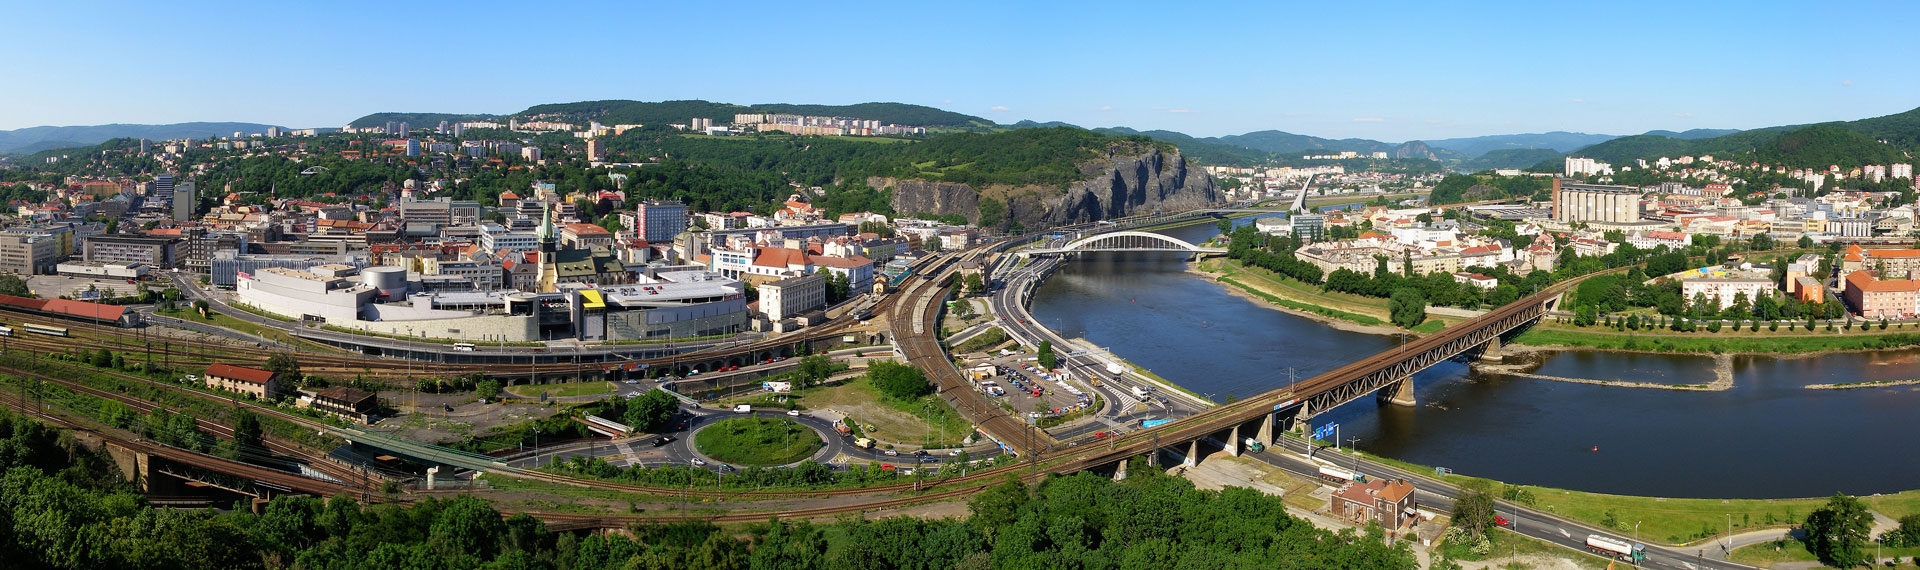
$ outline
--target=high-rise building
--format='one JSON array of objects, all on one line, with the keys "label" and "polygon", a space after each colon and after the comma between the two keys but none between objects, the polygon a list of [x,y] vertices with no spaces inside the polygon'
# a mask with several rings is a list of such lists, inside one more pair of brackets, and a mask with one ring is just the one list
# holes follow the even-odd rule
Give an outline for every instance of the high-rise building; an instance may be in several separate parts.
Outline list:
[{"label": "high-rise building", "polygon": [[276,126],[271,126],[266,129],[266,136],[269,138],[279,138],[283,134],[280,128]]},{"label": "high-rise building", "polygon": [[1911,164],[1905,163],[1890,164],[1889,177],[1894,178],[1913,178],[1913,168]]},{"label": "high-rise building", "polygon": [[686,204],[678,201],[641,201],[637,207],[636,218],[638,222],[635,235],[650,243],[664,243],[671,242],[675,236],[688,228],[688,216]]},{"label": "high-rise building", "polygon": [[175,188],[175,176],[171,173],[163,173],[156,176],[152,186],[153,192],[150,198],[156,200],[164,201],[170,204]]},{"label": "high-rise building", "polygon": [[139,154],[144,155],[149,153],[151,145],[151,141],[147,139],[143,138],[139,140]]},{"label": "high-rise building", "polygon": [[587,155],[590,160],[600,160],[605,158],[606,154],[606,150],[603,142],[599,138],[588,140],[587,147]]},{"label": "high-rise building", "polygon": [[406,137],[410,136],[410,127],[409,123],[404,121],[399,123],[397,136],[402,137]]},{"label": "high-rise building", "polygon": [[420,156],[421,152],[420,140],[409,138],[406,143],[406,148],[405,155],[411,157],[416,156]]},{"label": "high-rise building", "polygon": [[537,162],[541,160],[542,154],[540,147],[529,146],[521,148],[520,152],[523,159],[529,162]]},{"label": "high-rise building", "polygon": [[1609,175],[1614,172],[1610,164],[1592,159],[1569,156],[1565,158],[1564,176],[1593,175]]},{"label": "high-rise building", "polygon": [[438,123],[436,134],[447,134],[449,126],[448,121],[443,120]]},{"label": "high-rise building", "polygon": [[186,221],[191,220],[196,212],[198,205],[194,182],[188,179],[180,183],[174,190],[171,203],[172,216],[175,221]]},{"label": "high-rise building", "polygon": [[1579,184],[1557,177],[1553,179],[1552,192],[1553,214],[1555,220],[1571,222],[1586,222],[1591,221],[1623,223],[1640,221],[1640,189],[1630,186]]},{"label": "high-rise building", "polygon": [[387,121],[384,128],[384,133],[392,135],[397,134],[399,130],[399,123],[396,121]]}]

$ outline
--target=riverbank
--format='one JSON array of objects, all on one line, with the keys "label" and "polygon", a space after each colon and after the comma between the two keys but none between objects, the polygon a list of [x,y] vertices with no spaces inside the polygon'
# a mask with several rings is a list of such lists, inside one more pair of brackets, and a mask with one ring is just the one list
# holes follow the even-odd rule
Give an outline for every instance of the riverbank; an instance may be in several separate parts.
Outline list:
[{"label": "riverbank", "polygon": [[1920,346],[1920,335],[1912,332],[1859,332],[1805,333],[1767,332],[1679,333],[1664,331],[1621,332],[1601,327],[1565,328],[1552,324],[1542,324],[1526,331],[1509,342],[1509,347],[1522,346],[1548,350],[1589,349],[1626,352],[1742,354],[1805,357],[1837,352],[1871,351]]},{"label": "riverbank", "polygon": [[1203,277],[1220,284],[1228,294],[1254,302],[1268,308],[1304,318],[1344,331],[1387,336],[1416,334],[1410,331],[1387,325],[1384,301],[1377,308],[1357,301],[1337,299],[1322,295],[1310,302],[1302,298],[1304,292],[1286,286],[1271,278],[1226,260],[1215,259],[1189,263],[1186,267],[1187,272]]},{"label": "riverbank", "polygon": [[[1513,485],[1494,480],[1450,473],[1441,478],[1454,485],[1482,485],[1498,497],[1620,533],[1637,533],[1641,540],[1666,546],[1691,546],[1724,536],[1730,522],[1734,533],[1803,522],[1806,515],[1826,504],[1830,497],[1764,499],[1716,498],[1675,498],[1605,494],[1530,485]],[[1895,519],[1920,512],[1920,489],[1857,497],[1875,511]],[[1362,457],[1414,473],[1433,473],[1434,467],[1383,457],[1362,451]],[[1298,433],[1286,432],[1288,437],[1299,438]],[[1352,453],[1351,449],[1341,449],[1340,454]],[[1318,453],[1329,453],[1331,449],[1321,449]]]},{"label": "riverbank", "polygon": [[1706,384],[1674,384],[1576,378],[1537,374],[1525,370],[1538,364],[1473,364],[1475,369],[1511,376],[1560,382],[1631,388],[1710,392],[1727,390],[1733,388],[1733,370],[1731,355],[1716,355],[1714,368],[1715,380]]}]

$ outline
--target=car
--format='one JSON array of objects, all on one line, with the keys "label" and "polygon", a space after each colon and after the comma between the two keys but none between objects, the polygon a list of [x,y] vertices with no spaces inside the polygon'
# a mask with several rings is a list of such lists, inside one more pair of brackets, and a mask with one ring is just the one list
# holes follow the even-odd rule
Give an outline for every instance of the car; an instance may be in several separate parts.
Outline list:
[{"label": "car", "polygon": [[946,454],[949,456],[958,456],[963,450],[959,448],[954,448],[956,449],[951,450]]},{"label": "car", "polygon": [[891,456],[897,456],[900,454],[895,450],[890,449],[885,451],[884,450],[884,455]]},{"label": "car", "polygon": [[676,438],[669,436],[660,436],[651,440],[651,445],[654,447],[660,447],[676,441]]},{"label": "car", "polygon": [[791,417],[799,417],[802,415],[800,411],[796,410],[788,410],[785,414]]},{"label": "car", "polygon": [[737,471],[735,467],[729,464],[721,464],[720,469],[724,472],[732,472]]},{"label": "car", "polygon": [[701,459],[697,458],[688,459],[692,465],[699,466],[703,466],[707,464],[707,462]]}]

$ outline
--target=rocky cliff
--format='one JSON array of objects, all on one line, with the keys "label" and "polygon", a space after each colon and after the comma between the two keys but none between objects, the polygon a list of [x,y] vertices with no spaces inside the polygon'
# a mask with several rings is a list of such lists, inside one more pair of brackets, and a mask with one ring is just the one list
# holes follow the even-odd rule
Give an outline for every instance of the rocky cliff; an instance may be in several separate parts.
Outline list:
[{"label": "rocky cliff", "polygon": [[923,213],[964,216],[971,222],[998,226],[1004,220],[1017,221],[1028,229],[1094,221],[1156,211],[1176,211],[1209,206],[1224,200],[1211,177],[1190,165],[1177,149],[1168,153],[1153,145],[1143,149],[1122,147],[1079,165],[1084,178],[1063,188],[995,185],[977,189],[965,184],[911,179],[869,178],[870,187],[892,189],[891,206],[900,216]]}]

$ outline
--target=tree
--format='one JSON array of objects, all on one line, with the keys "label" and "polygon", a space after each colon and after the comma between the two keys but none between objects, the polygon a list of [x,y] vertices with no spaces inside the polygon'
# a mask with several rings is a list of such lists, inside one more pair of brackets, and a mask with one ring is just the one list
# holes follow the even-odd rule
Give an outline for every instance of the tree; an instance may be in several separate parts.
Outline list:
[{"label": "tree", "polygon": [[263,430],[257,416],[246,409],[236,408],[233,413],[233,439],[236,449],[243,452],[261,449]]},{"label": "tree", "polygon": [[629,400],[622,419],[630,428],[641,431],[654,431],[667,423],[678,409],[679,401],[671,395],[662,390],[654,389],[639,397]]},{"label": "tree", "polygon": [[1403,328],[1411,328],[1420,324],[1425,321],[1427,300],[1419,290],[1409,287],[1404,287],[1393,291],[1389,299],[1390,318],[1392,323]]},{"label": "tree", "polygon": [[445,556],[470,556],[484,560],[492,558],[497,551],[505,534],[506,526],[502,516],[485,500],[469,496],[460,496],[444,502],[427,530],[428,543]]},{"label": "tree", "polygon": [[1598,321],[1597,309],[1591,305],[1578,305],[1574,311],[1574,325],[1584,327],[1593,325]]},{"label": "tree", "polygon": [[16,275],[8,274],[0,275],[0,294],[22,297],[34,297],[24,279]]},{"label": "tree", "polygon": [[1808,547],[1823,563],[1839,568],[1849,568],[1867,563],[1870,557],[1865,548],[1874,521],[1865,504],[1856,498],[1836,493],[1825,506],[1809,514],[1804,525]]},{"label": "tree", "polygon": [[963,280],[966,296],[975,296],[981,294],[985,289],[984,279],[980,273],[968,273]]},{"label": "tree", "polygon": [[825,380],[837,371],[837,367],[829,356],[825,355],[804,356],[800,361],[796,371],[796,376],[802,388],[817,385]]},{"label": "tree", "polygon": [[1453,524],[1474,535],[1482,535],[1493,526],[1495,511],[1494,498],[1486,491],[1484,483],[1479,485],[1471,485],[1463,487],[1463,492],[1454,502]]},{"label": "tree", "polygon": [[283,382],[295,382],[302,374],[297,358],[292,353],[280,352],[270,356],[266,363],[266,369],[276,373]]},{"label": "tree", "polygon": [[502,388],[500,381],[492,378],[486,378],[475,383],[475,393],[478,397],[489,400],[496,398],[500,395]]},{"label": "tree", "polygon": [[1042,340],[1038,348],[1037,353],[1038,362],[1044,367],[1050,369],[1056,368],[1058,364],[1057,357],[1049,340]]},{"label": "tree", "polygon": [[889,360],[870,362],[866,376],[868,380],[883,396],[901,401],[908,401],[933,393],[933,387],[918,368]]},{"label": "tree", "polygon": [[1802,249],[1811,249],[1814,244],[1811,237],[1802,235],[1797,242],[1798,247]]}]

